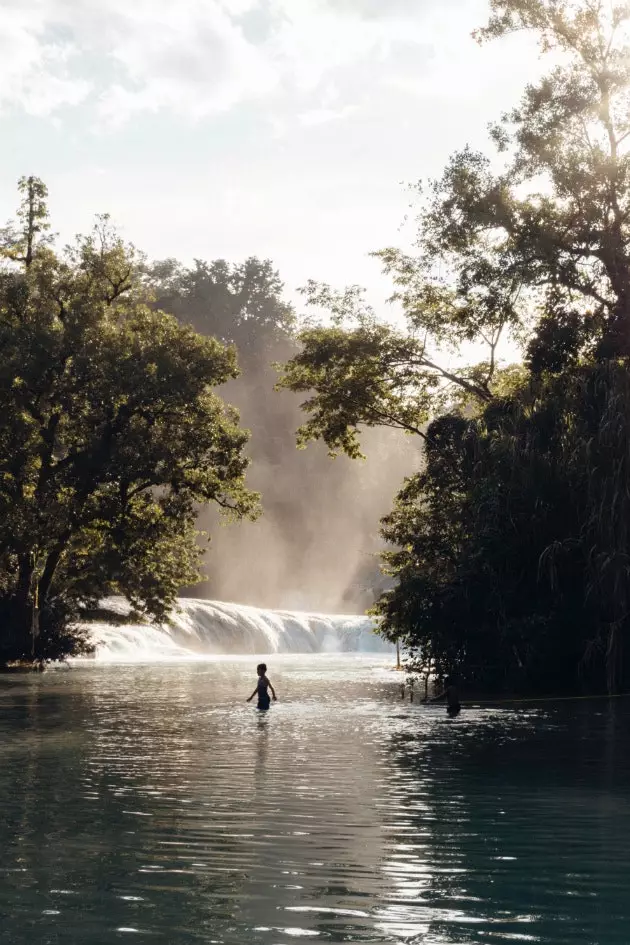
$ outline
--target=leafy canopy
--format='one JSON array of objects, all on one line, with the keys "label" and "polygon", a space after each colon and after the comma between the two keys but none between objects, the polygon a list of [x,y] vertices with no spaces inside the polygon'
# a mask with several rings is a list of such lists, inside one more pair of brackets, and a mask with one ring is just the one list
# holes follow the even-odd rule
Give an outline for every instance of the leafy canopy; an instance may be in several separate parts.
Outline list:
[{"label": "leafy canopy", "polygon": [[224,343],[236,346],[241,363],[248,364],[276,352],[279,346],[286,347],[293,334],[295,319],[292,307],[282,300],[283,284],[271,261],[250,257],[240,264],[230,264],[221,258],[210,262],[197,259],[189,269],[172,258],[154,263],[146,269],[148,283],[155,296],[156,306],[176,316],[182,323],[190,325],[201,334],[215,337]]},{"label": "leafy canopy", "polygon": [[46,645],[46,616],[63,603],[64,614],[113,592],[122,593],[140,610],[161,618],[182,586],[196,581],[198,552],[194,531],[198,505],[213,502],[233,516],[256,515],[258,498],[244,486],[246,433],[238,428],[238,417],[212,390],[238,374],[234,350],[178,324],[174,318],[149,307],[136,253],[116,236],[105,217],[98,220],[92,233],[60,254],[37,238],[46,192],[43,183],[29,179],[20,183],[24,201],[19,219],[28,221],[16,239],[6,240],[0,272],[0,606],[9,614],[0,647],[13,654],[24,650],[26,629],[31,630],[33,609],[42,609],[40,652]]},{"label": "leafy canopy", "polygon": [[[408,327],[400,331],[377,322],[356,289],[338,293],[312,282],[306,289],[307,300],[332,316],[333,326],[311,325],[302,333],[303,350],[284,367],[279,386],[310,395],[303,405],[309,418],[299,433],[303,441],[321,437],[331,449],[358,453],[358,427],[386,422],[407,429],[422,428],[460,389],[471,404],[488,402],[496,392],[498,348],[507,333],[526,347],[533,370],[558,369],[592,351],[599,359],[630,354],[630,39],[630,4],[580,0],[493,0],[490,22],[476,36],[482,43],[520,29],[535,34],[552,67],[540,80],[528,86],[519,105],[492,128],[493,158],[466,148],[452,156],[441,179],[417,187],[420,198],[416,247],[412,255],[390,247],[376,254],[395,284],[394,300],[401,306]],[[487,351],[480,359],[456,370],[447,370],[438,352],[460,351],[465,342]]]},{"label": "leafy canopy", "polygon": [[382,530],[391,547],[385,556],[385,569],[395,580],[376,606],[387,636],[405,641],[418,669],[446,674],[456,668],[469,683],[498,689],[622,691],[629,684],[630,664],[627,654],[628,612],[629,511],[630,379],[626,366],[616,362],[590,363],[521,388],[513,396],[489,404],[478,418],[444,417],[433,422],[424,471],[406,481]]}]

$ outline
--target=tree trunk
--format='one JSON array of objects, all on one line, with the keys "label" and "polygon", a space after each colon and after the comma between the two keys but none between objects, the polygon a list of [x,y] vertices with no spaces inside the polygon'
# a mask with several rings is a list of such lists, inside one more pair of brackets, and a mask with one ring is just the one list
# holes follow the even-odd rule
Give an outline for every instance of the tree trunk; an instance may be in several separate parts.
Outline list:
[{"label": "tree trunk", "polygon": [[34,180],[31,176],[28,180],[28,189],[27,193],[28,209],[26,239],[26,250],[24,262],[27,269],[31,266],[33,260],[35,236],[35,191]]},{"label": "tree trunk", "polygon": [[32,658],[34,647],[33,633],[34,623],[37,619],[33,598],[34,556],[29,553],[20,555],[18,561],[18,580],[15,594],[9,605],[7,612],[6,628],[0,639],[0,664],[12,661]]},{"label": "tree trunk", "polygon": [[596,357],[602,361],[630,357],[630,297],[622,296],[615,308],[608,323],[604,335],[597,348]]},{"label": "tree trunk", "polygon": [[34,559],[32,553],[20,555],[18,561],[18,580],[16,592],[16,600],[23,606],[27,605],[30,601],[32,589],[32,583],[34,571]]},{"label": "tree trunk", "polygon": [[55,574],[57,568],[71,535],[69,528],[59,539],[47,557],[43,572],[38,585],[38,593],[40,606],[44,605],[48,597]]}]

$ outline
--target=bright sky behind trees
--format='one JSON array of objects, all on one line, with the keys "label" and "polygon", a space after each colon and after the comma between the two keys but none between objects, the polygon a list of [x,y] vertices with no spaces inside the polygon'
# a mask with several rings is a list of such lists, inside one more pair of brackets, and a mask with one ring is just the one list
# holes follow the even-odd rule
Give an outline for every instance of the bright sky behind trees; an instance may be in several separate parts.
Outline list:
[{"label": "bright sky behind trees", "polygon": [[87,229],[94,214],[108,211],[126,236],[153,257],[241,259],[250,254],[273,258],[292,292],[310,277],[338,284],[357,282],[369,286],[377,303],[389,290],[368,251],[405,240],[399,230],[410,199],[404,184],[439,172],[450,152],[466,143],[483,145],[487,123],[514,101],[536,62],[521,38],[479,49],[469,34],[487,18],[484,0],[177,0],[0,0],[0,129],[5,146],[0,159],[0,219],[13,214],[16,179],[23,174],[37,174],[49,185],[52,216],[64,238]]}]

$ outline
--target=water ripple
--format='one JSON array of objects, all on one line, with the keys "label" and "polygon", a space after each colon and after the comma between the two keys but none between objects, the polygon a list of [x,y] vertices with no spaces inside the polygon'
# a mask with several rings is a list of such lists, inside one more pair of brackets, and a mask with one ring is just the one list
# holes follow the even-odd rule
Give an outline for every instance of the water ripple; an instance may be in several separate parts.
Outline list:
[{"label": "water ripple", "polygon": [[272,945],[300,941],[458,945],[533,942],[545,945],[623,945],[630,940],[630,836],[630,714],[622,703],[604,711],[579,704],[520,711],[469,709],[453,721],[441,711],[400,703],[398,677],[368,658],[274,658],[273,678],[282,700],[265,716],[242,703],[253,687],[252,667],[245,661],[148,666],[82,668],[37,678],[0,680],[0,878],[0,944],[5,945],[103,945],[114,941]]}]

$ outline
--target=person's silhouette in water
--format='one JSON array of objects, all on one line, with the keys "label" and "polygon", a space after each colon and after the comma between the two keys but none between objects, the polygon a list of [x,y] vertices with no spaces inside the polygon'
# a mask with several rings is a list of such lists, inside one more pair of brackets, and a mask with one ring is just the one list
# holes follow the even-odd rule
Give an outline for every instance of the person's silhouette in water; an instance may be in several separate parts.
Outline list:
[{"label": "person's silhouette in water", "polygon": [[452,717],[458,715],[461,710],[459,698],[459,692],[456,684],[456,680],[454,676],[450,676],[445,679],[443,692],[429,701],[432,703],[445,700],[447,704],[447,714]]},{"label": "person's silhouette in water", "polygon": [[257,666],[258,680],[256,688],[252,694],[246,701],[250,703],[257,694],[258,698],[258,709],[264,711],[270,709],[270,699],[268,691],[270,689],[274,701],[278,701],[274,689],[266,675],[267,669],[266,664],[262,663]]}]

